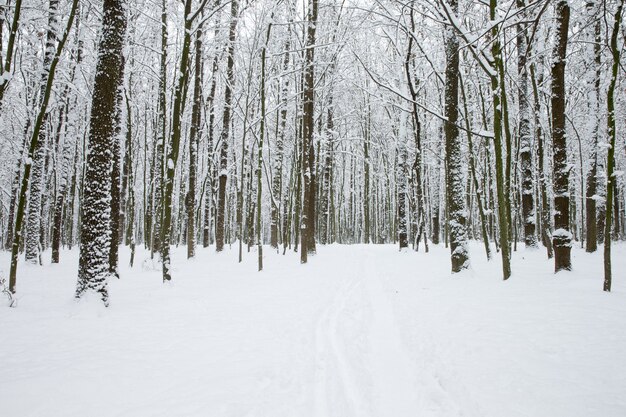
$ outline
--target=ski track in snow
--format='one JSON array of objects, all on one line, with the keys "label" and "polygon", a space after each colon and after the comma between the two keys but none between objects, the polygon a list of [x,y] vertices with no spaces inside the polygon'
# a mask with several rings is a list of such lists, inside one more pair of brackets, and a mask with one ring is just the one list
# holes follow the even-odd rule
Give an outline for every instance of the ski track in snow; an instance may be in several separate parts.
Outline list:
[{"label": "ski track in snow", "polygon": [[[316,328],[316,366],[315,389],[315,416],[320,417],[334,415],[333,396],[338,394],[342,397],[345,415],[355,415],[356,410],[360,403],[357,384],[349,368],[349,363],[338,328],[339,323],[345,310],[345,302],[359,283],[354,277],[346,281],[318,321]],[[336,388],[339,392],[334,391]]]},{"label": "ski track in snow", "polygon": [[[316,370],[315,403],[316,417],[335,416],[392,416],[396,417],[413,416],[416,410],[421,409],[423,415],[460,415],[457,405],[431,370],[424,367],[411,374],[416,366],[402,340],[388,290],[384,289],[385,272],[380,270],[379,264],[369,257],[363,259],[356,274],[347,280],[318,321],[316,329]],[[353,340],[348,340],[340,334],[341,322],[349,320],[350,314],[345,305],[350,301],[374,313],[367,333],[366,346],[361,346]],[[368,351],[366,369],[370,385],[362,382],[357,371],[358,367],[351,359],[364,350]]]},{"label": "ski track in snow", "polygon": [[[621,417],[626,415],[626,357],[626,283],[618,272],[626,269],[626,245],[615,245],[615,281],[613,294],[601,292],[601,255],[574,250],[575,272],[552,274],[553,265],[540,250],[514,252],[512,279],[502,283],[498,261],[486,263],[480,244],[472,243],[472,269],[452,277],[449,272],[449,250],[432,246],[430,254],[398,251],[394,245],[321,246],[306,266],[298,263],[296,255],[265,254],[265,271],[256,273],[256,254],[248,254],[241,265],[236,263],[236,249],[219,254],[199,248],[196,259],[186,261],[184,247],[173,250],[174,281],[163,286],[158,265],[140,250],[134,270],[124,265],[129,254],[122,250],[122,279],[110,281],[111,307],[103,309],[96,298],[77,303],[71,298],[76,281],[77,251],[63,251],[61,265],[20,266],[17,309],[0,306],[0,416],[179,417],[187,416],[248,417]],[[0,277],[9,255],[0,251]]]},{"label": "ski track in snow", "polygon": [[418,392],[415,386],[415,382],[410,372],[414,368],[401,339],[392,307],[387,292],[384,288],[381,274],[375,267],[376,263],[369,258],[362,268],[363,275],[367,276],[366,271],[375,270],[374,274],[367,277],[366,282],[367,290],[374,313],[375,311],[369,334],[371,356],[369,361],[373,377],[374,387],[373,396],[375,400],[376,407],[374,415],[379,416],[385,415],[401,417],[411,416],[417,408],[416,399]]}]

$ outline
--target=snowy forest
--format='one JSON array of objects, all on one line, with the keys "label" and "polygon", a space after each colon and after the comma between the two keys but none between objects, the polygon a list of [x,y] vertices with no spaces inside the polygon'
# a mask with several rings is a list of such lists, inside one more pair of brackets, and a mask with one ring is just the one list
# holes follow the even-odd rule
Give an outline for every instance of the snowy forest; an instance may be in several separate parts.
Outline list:
[{"label": "snowy forest", "polygon": [[[623,0],[0,0],[0,300],[0,415],[130,415],[319,416],[626,416],[626,320],[626,177],[626,27]],[[105,373],[101,388],[81,386],[89,372]],[[62,379],[81,399],[59,392]],[[171,380],[176,381],[169,403],[165,397]],[[122,403],[105,403],[100,390]],[[58,398],[39,398],[52,388]]]}]

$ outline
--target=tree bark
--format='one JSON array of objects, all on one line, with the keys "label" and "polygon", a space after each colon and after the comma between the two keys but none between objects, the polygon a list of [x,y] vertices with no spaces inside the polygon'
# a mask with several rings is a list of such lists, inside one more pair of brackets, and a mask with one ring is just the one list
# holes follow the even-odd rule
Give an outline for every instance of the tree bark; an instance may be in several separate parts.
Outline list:
[{"label": "tree bark", "polygon": [[224,88],[224,106],[222,119],[223,125],[221,136],[220,163],[217,216],[216,239],[216,251],[220,252],[224,249],[225,231],[225,216],[226,190],[228,175],[228,151],[230,136],[230,131],[232,99],[232,92],[235,80],[234,73],[234,52],[235,46],[238,15],[238,0],[231,0],[231,17],[229,31],[229,36],[227,54],[227,63],[226,84]]},{"label": "tree bark", "polygon": [[109,263],[109,271],[111,275],[119,278],[118,264],[119,256],[120,234],[121,228],[120,224],[121,204],[121,174],[120,170],[121,148],[120,141],[121,137],[123,88],[123,76],[118,87],[116,100],[115,125],[115,133],[111,143],[111,157],[112,161],[111,176],[111,187],[110,238]]},{"label": "tree bark", "polygon": [[593,26],[594,31],[591,39],[593,42],[593,62],[595,69],[593,72],[590,106],[589,111],[597,115],[593,119],[593,126],[590,133],[591,137],[591,144],[589,158],[590,165],[586,181],[585,197],[586,243],[585,250],[590,253],[597,251],[598,237],[598,226],[596,202],[597,193],[598,157],[598,139],[600,120],[600,95],[601,61],[601,19],[597,18],[596,13],[599,13],[599,7],[600,3],[597,4],[593,1],[589,1],[586,5],[589,17],[596,20]]},{"label": "tree bark", "polygon": [[605,228],[604,253],[604,280],[603,289],[606,293],[611,291],[612,279],[611,252],[611,242],[612,202],[614,187],[616,180],[614,173],[614,163],[616,139],[616,125],[614,96],[620,61],[620,50],[618,46],[618,38],[621,22],[621,17],[624,0],[620,0],[615,15],[613,29],[610,42],[610,49],[613,60],[609,88],[607,94],[607,125],[610,144],[607,155],[607,195]]},{"label": "tree bark", "polygon": [[315,152],[313,144],[314,124],[314,98],[315,92],[314,88],[315,74],[314,67],[317,19],[318,15],[318,0],[309,0],[309,6],[306,39],[306,46],[304,67],[303,110],[302,159],[302,183],[303,187],[301,245],[301,263],[307,263],[308,254],[315,254]]},{"label": "tree bark", "polygon": [[570,232],[569,205],[569,168],[567,162],[567,139],[565,125],[565,62],[568,34],[570,10],[567,0],[559,0],[556,5],[557,26],[556,31],[556,42],[553,53],[553,62],[551,71],[552,77],[552,92],[551,96],[552,118],[553,164],[554,210],[555,208],[553,242],[555,257],[555,273],[564,270],[571,270],[571,246],[572,236]]},{"label": "tree bark", "polygon": [[193,93],[192,118],[189,139],[189,166],[188,189],[186,198],[187,224],[187,257],[191,258],[195,256],[195,248],[196,244],[195,235],[195,221],[197,170],[198,148],[201,135],[201,112],[202,98],[201,93],[203,77],[202,38],[202,25],[200,24],[196,31],[195,52],[195,69]]},{"label": "tree bark", "polygon": [[[520,146],[519,152],[521,161],[522,211],[522,217],[524,229],[524,240],[527,248],[537,248],[537,243],[536,234],[533,175],[531,158],[532,154],[532,149],[530,119],[530,108],[528,99],[529,95],[527,61],[527,31],[525,23],[519,23],[517,27],[517,53],[519,118],[518,131]],[[526,6],[524,0],[517,0],[517,7],[521,12],[521,18],[523,19],[525,15],[523,11]]]},{"label": "tree bark", "polygon": [[[501,47],[498,28],[496,24],[491,31],[492,43],[492,56],[494,61],[492,65],[493,74],[490,76],[494,115],[493,118],[496,187],[497,193],[500,246],[502,261],[503,279],[506,280],[511,276],[510,259],[509,230],[510,229],[509,218],[509,200],[506,194],[507,190],[506,179],[504,173],[503,164],[502,124],[503,116],[500,86],[497,74],[502,66]],[[494,22],[496,18],[497,0],[490,0],[490,20]]]},{"label": "tree bark", "polygon": [[[457,125],[458,115],[459,52],[459,43],[452,27],[447,27],[445,35],[446,64],[445,75],[445,90],[444,95],[446,120],[444,124],[447,175],[446,176],[446,195],[451,256],[451,269],[453,274],[469,267],[469,254],[467,248],[467,236],[464,182],[462,171],[462,158],[461,142]],[[451,0],[449,4],[453,12],[457,14],[458,4],[457,0]]]},{"label": "tree bark", "polygon": [[104,0],[102,13],[103,17],[102,36],[99,43],[97,65],[93,93],[90,128],[82,202],[80,257],[76,298],[81,298],[88,290],[98,293],[106,306],[108,302],[107,277],[110,273],[109,267],[110,228],[112,149],[117,129],[116,106],[119,87],[123,78],[124,64],[123,51],[126,28],[126,2],[122,0]]},{"label": "tree bark", "polygon": [[170,247],[172,239],[172,225],[173,195],[174,179],[179,152],[182,126],[181,128],[181,122],[183,110],[184,98],[189,76],[189,60],[191,40],[192,19],[191,14],[192,0],[186,0],[184,8],[184,32],[180,63],[179,68],[179,76],[174,95],[172,122],[172,131],[166,166],[166,173],[163,198],[163,221],[161,234],[162,238],[162,245],[161,249],[162,257],[162,270],[163,282],[171,281],[171,268]]}]

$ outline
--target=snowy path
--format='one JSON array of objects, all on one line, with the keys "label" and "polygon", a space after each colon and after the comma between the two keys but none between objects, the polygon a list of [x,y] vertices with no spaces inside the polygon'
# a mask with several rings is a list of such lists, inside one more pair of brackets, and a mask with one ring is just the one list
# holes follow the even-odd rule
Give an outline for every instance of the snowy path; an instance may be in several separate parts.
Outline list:
[{"label": "snowy path", "polygon": [[[370,365],[372,370],[373,392],[373,398],[376,406],[374,415],[379,416],[385,415],[402,417],[414,415],[417,405],[417,398],[419,393],[415,385],[415,376],[412,372],[415,368],[401,339],[399,330],[388,292],[384,287],[382,271],[377,270],[376,266],[380,264],[369,259],[362,267],[363,274],[366,278],[367,293],[370,299],[374,315],[369,334],[371,349]],[[366,271],[375,271],[372,275],[368,276]]]},{"label": "snowy path", "polygon": [[331,303],[318,320],[316,328],[316,350],[315,406],[316,416],[328,416],[337,413],[337,395],[341,396],[341,403],[344,408],[342,412],[348,415],[361,415],[359,408],[361,402],[358,384],[350,366],[345,346],[339,331],[339,324],[345,312],[346,302],[359,284],[356,277],[350,277],[341,287]]},{"label": "snowy path", "polygon": [[[472,271],[451,278],[446,248],[433,247],[430,254],[397,251],[394,246],[323,246],[305,267],[294,255],[266,254],[265,271],[257,274],[254,253],[237,265],[235,251],[221,254],[200,250],[197,259],[186,262],[184,247],[174,251],[174,282],[166,287],[149,261],[122,268],[122,279],[110,282],[111,308],[105,309],[94,303],[77,303],[72,299],[78,253],[63,251],[61,265],[38,267],[21,265],[18,309],[0,308],[0,416],[98,416],[358,417],[468,417],[588,416],[619,417],[626,415],[626,320],[626,280],[616,273],[614,293],[602,293],[600,256],[574,250],[575,272],[555,275],[542,252],[517,252],[513,260],[514,277],[504,284],[499,278],[499,262],[485,263],[479,245],[473,247]],[[626,246],[616,247],[616,271],[626,270]],[[8,254],[0,252],[0,268],[7,264]]]},{"label": "snowy path", "polygon": [[[317,416],[413,416],[418,409],[423,415],[437,415],[448,416],[459,415],[457,406],[426,367],[418,368],[401,336],[397,318],[393,310],[393,298],[398,292],[386,289],[389,265],[372,257],[364,257],[354,266],[356,274],[348,279],[318,323],[316,336],[327,343],[319,343],[316,349],[321,358],[316,389]],[[357,311],[369,311],[369,316],[360,316],[361,322],[351,326],[360,328],[363,332],[361,339],[342,336],[341,328],[353,322]],[[338,387],[334,392],[330,387],[327,369],[334,373]]]},{"label": "snowy path", "polygon": [[[412,363],[402,343],[390,301],[381,281],[382,277],[375,262],[364,260],[353,276],[346,278],[344,284],[319,320],[316,331],[317,372],[316,379],[316,416],[395,416],[400,417],[414,415],[417,405],[415,383],[411,375]],[[349,306],[371,312],[370,323],[356,323],[360,327],[370,327],[360,340],[342,336],[341,327],[355,317]],[[365,354],[367,364],[354,359]]]}]

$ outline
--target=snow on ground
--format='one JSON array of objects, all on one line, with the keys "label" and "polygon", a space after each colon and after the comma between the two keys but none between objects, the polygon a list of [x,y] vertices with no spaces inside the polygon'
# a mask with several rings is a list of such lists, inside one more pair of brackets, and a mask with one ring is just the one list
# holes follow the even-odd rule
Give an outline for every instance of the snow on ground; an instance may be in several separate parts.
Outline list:
[{"label": "snow on ground", "polygon": [[[122,279],[110,281],[110,306],[107,310],[93,300],[77,303],[73,299],[77,267],[77,250],[61,252],[61,265],[20,266],[18,285],[18,308],[0,307],[0,416],[90,416],[192,416],[345,417],[462,416],[525,417],[626,416],[626,245],[614,248],[614,292],[602,293],[602,253],[590,255],[576,248],[573,253],[574,272],[553,273],[553,261],[546,261],[544,250],[515,252],[512,279],[501,282],[499,258],[487,264],[479,243],[471,246],[473,269],[453,277],[449,272],[449,255],[445,247],[431,247],[431,253],[398,252],[395,246],[322,246],[307,265],[299,265],[299,255],[276,255],[266,248],[265,271],[256,273],[256,254],[249,254],[241,265],[236,262],[236,249],[218,255],[211,249],[199,249],[196,260],[185,261],[185,247],[175,250],[173,283],[163,286],[159,271],[140,250],[134,269],[127,268],[129,253],[122,250]],[[8,267],[8,254],[0,252],[0,265]]]}]

